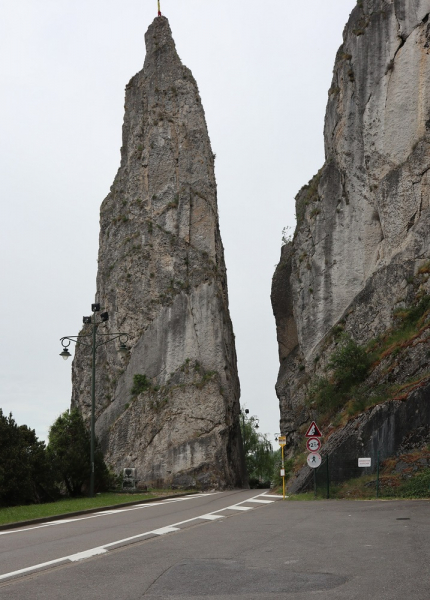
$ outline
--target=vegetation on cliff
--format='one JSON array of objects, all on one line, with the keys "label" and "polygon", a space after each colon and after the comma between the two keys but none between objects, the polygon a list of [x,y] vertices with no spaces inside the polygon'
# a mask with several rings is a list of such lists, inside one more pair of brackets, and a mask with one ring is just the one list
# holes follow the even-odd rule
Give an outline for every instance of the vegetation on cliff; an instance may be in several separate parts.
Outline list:
[{"label": "vegetation on cliff", "polygon": [[336,426],[344,424],[345,419],[351,418],[367,408],[391,399],[405,399],[412,390],[426,382],[430,377],[430,372],[421,372],[405,381],[393,381],[390,375],[398,365],[401,358],[415,344],[427,342],[426,331],[430,329],[430,295],[420,295],[412,305],[394,311],[394,325],[377,338],[372,339],[364,346],[359,346],[343,328],[343,324],[336,326],[332,332],[332,337],[337,339],[337,347],[327,361],[326,375],[315,378],[309,386],[306,401],[322,425],[326,425],[331,421]]}]

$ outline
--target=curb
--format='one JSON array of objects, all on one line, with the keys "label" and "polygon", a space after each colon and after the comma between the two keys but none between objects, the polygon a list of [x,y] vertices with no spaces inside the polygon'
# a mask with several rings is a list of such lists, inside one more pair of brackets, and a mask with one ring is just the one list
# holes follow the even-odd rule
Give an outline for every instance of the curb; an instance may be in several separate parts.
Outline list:
[{"label": "curb", "polygon": [[144,500],[128,502],[89,509],[61,514],[53,516],[34,519],[25,521],[21,521],[0,525],[0,531],[18,528],[36,524],[40,524],[60,520],[65,518],[100,512],[135,505],[155,502],[163,500],[176,498],[185,496],[198,495],[200,492],[188,492],[188,493],[157,497]]}]

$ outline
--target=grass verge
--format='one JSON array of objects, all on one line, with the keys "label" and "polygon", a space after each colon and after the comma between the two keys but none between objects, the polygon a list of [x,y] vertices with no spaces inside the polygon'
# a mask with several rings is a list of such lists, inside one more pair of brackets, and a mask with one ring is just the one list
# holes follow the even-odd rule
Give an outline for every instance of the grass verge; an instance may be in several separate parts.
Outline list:
[{"label": "grass verge", "polygon": [[0,508],[0,525],[54,516],[85,510],[105,507],[129,502],[132,503],[143,500],[155,498],[162,496],[187,493],[187,491],[181,490],[169,490],[153,490],[147,493],[141,494],[107,493],[98,494],[93,498],[70,498],[50,503]]}]

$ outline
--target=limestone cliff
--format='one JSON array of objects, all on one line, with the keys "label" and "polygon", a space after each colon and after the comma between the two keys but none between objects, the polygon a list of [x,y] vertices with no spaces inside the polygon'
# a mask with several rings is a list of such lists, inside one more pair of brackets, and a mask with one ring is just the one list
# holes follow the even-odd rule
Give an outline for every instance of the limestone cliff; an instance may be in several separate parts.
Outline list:
[{"label": "limestone cliff", "polygon": [[[239,422],[239,384],[237,372],[234,336],[230,319],[223,248],[219,231],[214,161],[198,88],[190,70],[183,65],[176,51],[167,18],[157,17],[149,28],[145,37],[147,51],[143,70],[133,77],[126,87],[121,164],[109,194],[101,205],[99,251],[96,299],[110,315],[105,332],[125,331],[130,333],[130,354],[121,360],[113,343],[98,349],[96,428],[107,462],[118,471],[124,467],[136,467],[138,479],[150,485],[211,486],[221,487],[242,485],[244,479]],[[79,406],[87,419],[90,412],[90,376],[89,359],[85,352],[77,352],[73,367],[72,405]]]},{"label": "limestone cliff", "polygon": [[[296,196],[297,226],[293,240],[282,248],[281,259],[273,278],[272,301],[276,320],[281,364],[276,387],[281,409],[281,429],[287,436],[290,455],[303,445],[303,429],[311,418],[319,418],[327,433],[332,433],[332,446],[326,445],[326,453],[334,450],[343,425],[364,409],[370,415],[373,406],[401,397],[403,402],[415,385],[424,385],[429,378],[428,335],[430,228],[429,186],[430,180],[430,0],[360,0],[352,12],[343,34],[343,43],[337,53],[327,107],[324,135],[326,160],[321,170]],[[348,386],[336,370],[336,360],[346,348],[368,360],[362,376],[350,379]],[[323,385],[338,397],[338,405],[327,396],[324,403]],[[402,443],[400,439],[389,451],[394,452]]]}]

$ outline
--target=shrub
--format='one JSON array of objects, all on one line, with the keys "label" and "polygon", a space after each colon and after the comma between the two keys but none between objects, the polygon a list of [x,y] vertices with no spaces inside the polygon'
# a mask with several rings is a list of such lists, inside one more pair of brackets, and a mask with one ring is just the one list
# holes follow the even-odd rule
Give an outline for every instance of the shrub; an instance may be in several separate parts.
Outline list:
[{"label": "shrub", "polygon": [[422,472],[417,474],[408,481],[399,486],[398,491],[398,495],[403,497],[418,498],[426,498],[430,496],[430,469],[426,469],[426,470]]},{"label": "shrub", "polygon": [[351,411],[361,407],[364,409],[367,399],[357,387],[361,383],[366,379],[370,366],[370,358],[364,348],[360,347],[348,335],[343,333],[340,337],[340,343],[330,359],[328,366],[333,372],[330,378],[322,377],[315,381],[309,391],[308,402],[315,404],[319,412],[325,415],[331,415],[347,404],[352,399]]},{"label": "shrub", "polygon": [[131,389],[131,396],[137,396],[142,393],[152,390],[152,385],[150,381],[145,374],[135,374],[133,378],[133,385]]},{"label": "shrub", "polygon": [[341,341],[338,347],[331,357],[328,364],[329,368],[334,369],[334,376],[340,388],[346,390],[350,389],[354,385],[362,382],[366,378],[370,365],[370,359],[364,348],[360,346],[346,334],[341,335]]}]

